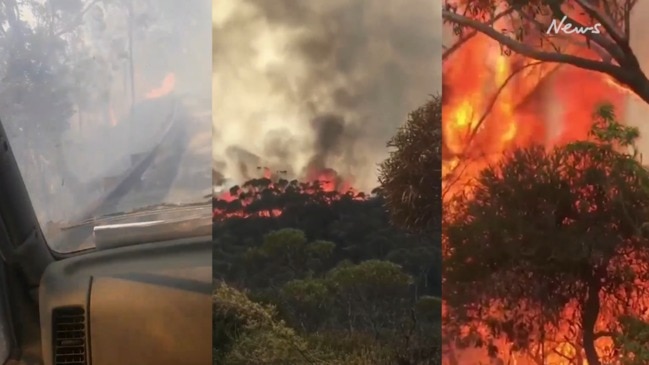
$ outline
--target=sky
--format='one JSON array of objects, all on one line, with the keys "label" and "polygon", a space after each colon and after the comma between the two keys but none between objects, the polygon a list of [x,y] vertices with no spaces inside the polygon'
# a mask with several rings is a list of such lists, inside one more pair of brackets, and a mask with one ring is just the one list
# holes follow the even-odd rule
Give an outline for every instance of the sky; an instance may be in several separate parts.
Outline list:
[{"label": "sky", "polygon": [[387,156],[386,142],[406,119],[409,112],[424,104],[431,96],[441,90],[441,11],[439,4],[426,0],[393,0],[388,2],[365,0],[302,1],[297,0],[215,0],[213,7],[213,152],[216,168],[237,184],[258,175],[257,166],[269,167],[272,171],[287,170],[290,177],[302,177],[309,166],[334,168],[357,188],[366,191],[377,186],[377,164]]}]

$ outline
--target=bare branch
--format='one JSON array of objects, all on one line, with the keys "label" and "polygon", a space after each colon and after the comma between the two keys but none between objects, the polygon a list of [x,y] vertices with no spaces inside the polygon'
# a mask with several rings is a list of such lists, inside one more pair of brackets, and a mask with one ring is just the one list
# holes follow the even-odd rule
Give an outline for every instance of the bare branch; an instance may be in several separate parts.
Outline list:
[{"label": "bare branch", "polygon": [[[553,49],[558,49],[558,46],[553,43],[551,39],[559,38],[560,40],[579,47],[588,48],[597,53],[604,63],[611,63],[613,57],[609,51],[593,39],[587,37],[586,42],[581,42],[576,40],[575,37],[561,33],[554,35],[549,39],[545,39]],[[541,36],[544,36],[545,31],[549,28],[549,24],[544,24],[528,14],[522,11],[518,11],[519,16],[534,25],[535,25]],[[622,52],[618,56],[623,57]],[[589,42],[590,39],[593,42]]]},{"label": "bare branch", "polygon": [[444,19],[476,30],[482,33],[515,52],[538,61],[569,64],[577,67],[607,74],[619,79],[623,79],[624,70],[619,66],[603,62],[566,54],[548,52],[535,50],[535,49],[495,30],[491,26],[447,10],[443,10],[442,15]]},{"label": "bare branch", "polygon": [[75,29],[78,23],[92,7],[103,0],[93,0],[76,15],[74,20],[69,23],[53,35],[56,37],[63,35]]},{"label": "bare branch", "polygon": [[575,0],[584,10],[586,13],[602,25],[610,36],[617,44],[621,46],[626,44],[628,47],[628,40],[625,36],[620,34],[618,30],[616,25],[614,25],[612,19],[605,15],[600,13],[599,9],[598,9],[586,1],[582,0]]},{"label": "bare branch", "polygon": [[636,4],[636,0],[626,0],[622,10],[623,14],[624,29],[624,33],[625,37],[630,44],[630,14],[632,9],[635,5]]},{"label": "bare branch", "polygon": [[449,47],[448,48],[447,46],[442,55],[442,60],[445,60],[452,54],[456,51],[469,40],[475,36],[478,32],[476,30],[472,30],[467,34],[458,39],[454,44]]},{"label": "bare branch", "polygon": [[613,17],[613,12],[612,14],[611,7],[609,5],[608,1],[604,1],[602,2],[603,4],[604,11],[609,17]]},{"label": "bare branch", "polygon": [[[444,60],[453,53],[460,48],[465,43],[475,36],[478,32],[473,28],[468,34],[462,35],[458,41],[451,46],[447,48],[444,52],[442,56],[442,60]],[[510,15],[514,12],[515,8],[511,7],[495,16],[486,24],[492,25],[499,20],[505,16]]]},{"label": "bare branch", "polygon": [[[593,32],[589,32],[582,35],[586,38],[586,39],[600,46],[617,61],[619,65],[627,64],[630,60],[627,53],[625,52],[626,48],[611,40],[599,34]],[[563,11],[558,3],[549,5],[555,16],[561,18],[565,17],[566,20],[573,25],[580,28],[585,28],[585,25],[581,23],[564,12]]]},{"label": "bare branch", "polygon": [[[490,100],[487,106],[478,120],[476,124],[472,129],[468,131],[467,136],[468,138],[463,151],[459,156],[466,156],[466,151],[468,151],[473,140],[476,136],[478,131],[490,114],[498,99],[509,83],[514,77],[526,69],[542,64],[544,62],[538,61],[536,62],[528,63],[512,71],[499,87]],[[456,165],[448,175],[450,177],[446,182],[446,186],[443,190],[442,195],[443,200],[450,191],[451,191],[454,184],[461,180],[462,175],[467,168],[467,161],[462,161],[463,163],[462,169],[458,171],[458,169],[462,164]]]},{"label": "bare branch", "polygon": [[495,105],[498,99],[506,87],[513,78],[518,74],[526,69],[534,67],[539,65],[543,63],[543,61],[539,61],[526,64],[514,70],[510,74],[499,87],[495,94],[490,101],[487,108],[484,112],[476,126],[469,137],[471,141],[476,136],[478,131],[488,116]]}]

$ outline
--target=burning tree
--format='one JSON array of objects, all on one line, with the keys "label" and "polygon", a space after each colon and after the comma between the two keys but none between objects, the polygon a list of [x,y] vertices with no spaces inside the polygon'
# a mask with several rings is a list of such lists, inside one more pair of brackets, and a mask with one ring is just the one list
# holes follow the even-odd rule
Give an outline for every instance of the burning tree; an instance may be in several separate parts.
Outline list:
[{"label": "burning tree", "polygon": [[[623,121],[630,90],[647,101],[643,87],[647,82],[629,42],[631,12],[635,5],[635,1],[502,1],[494,0],[482,1],[444,0],[443,20],[455,33],[456,42],[444,51],[443,155],[444,197],[450,196],[462,188],[463,183],[488,164],[498,162],[505,150],[540,143],[550,147],[586,138],[592,124],[591,111],[605,99],[613,104]],[[591,31],[554,32],[561,22],[572,27],[592,28],[600,22],[599,33]],[[467,77],[467,72],[474,73],[476,77]]]},{"label": "burning tree", "polygon": [[[449,253],[454,260],[456,281],[463,270],[470,283],[471,270],[498,270],[498,279],[471,308],[460,305],[453,318],[469,324],[492,355],[510,351],[518,355],[527,354],[527,361],[541,364],[599,364],[629,352],[624,343],[642,343],[613,333],[622,330],[625,322],[616,318],[628,310],[632,316],[646,316],[645,304],[637,298],[646,281],[628,277],[625,285],[617,270],[626,265],[645,275],[642,253],[627,254],[619,245],[604,255],[597,250],[580,255],[573,252],[585,238],[592,237],[594,230],[588,224],[594,224],[607,234],[598,235],[582,250],[598,244],[608,247],[617,240],[605,238],[622,228],[624,219],[610,229],[602,229],[621,217],[614,214],[643,214],[643,199],[634,200],[628,194],[644,194],[642,186],[644,169],[640,169],[638,161],[626,155],[608,155],[612,160],[589,160],[594,147],[628,144],[629,131],[608,120],[605,124],[623,134],[589,136],[593,123],[591,111],[606,98],[623,119],[628,95],[635,94],[647,103],[647,79],[631,46],[631,14],[638,1],[487,1],[444,0],[443,19],[453,30],[456,42],[444,51],[443,131],[443,196],[451,227],[474,228],[472,239],[469,232],[459,231],[455,244],[467,239],[483,242],[470,253],[468,247],[462,262],[447,231]],[[589,287],[583,273],[566,275],[569,264],[581,265],[592,271],[608,257],[606,277],[597,297],[600,303],[591,337],[584,312]],[[520,206],[479,205],[505,201],[502,195],[511,190],[497,190],[515,184],[530,183],[519,187]],[[643,173],[618,179],[615,187],[608,173],[620,161],[620,166]],[[624,245],[636,242],[639,246],[643,236],[637,233],[642,222],[625,221],[628,227],[635,227],[627,236],[620,234]],[[577,181],[585,182],[605,172],[600,190],[577,190]],[[552,242],[565,243],[563,249],[572,253],[568,258],[555,255]],[[540,224],[537,220],[555,229],[545,236],[534,236]],[[480,234],[493,234],[512,244],[495,245]],[[554,217],[534,218],[534,214],[549,210],[561,213]],[[500,262],[487,254],[501,250],[502,269],[493,266]],[[573,32],[555,32],[559,23],[570,24]],[[499,283],[530,285],[520,292]],[[536,192],[539,198],[521,188],[546,186]],[[637,292],[623,292],[621,288],[634,282]],[[531,256],[551,262],[544,266],[536,266]],[[597,204],[585,204],[603,193],[604,199]],[[519,169],[505,181],[504,172]],[[506,305],[520,306],[514,315]],[[557,300],[554,295],[570,295],[568,299]],[[525,181],[511,176],[534,176]],[[558,169],[546,176],[549,165]],[[552,177],[558,186],[540,177]],[[497,348],[495,338],[506,339]],[[522,303],[510,301],[517,294]],[[627,301],[624,310],[615,306]],[[506,300],[492,293],[505,293]],[[611,203],[602,211],[602,201]],[[575,223],[572,216],[577,211],[579,219]],[[588,223],[588,219],[610,219]],[[567,180],[562,174],[573,173]],[[567,222],[562,212],[569,212]],[[593,143],[576,142],[588,139]],[[476,191],[488,191],[481,196]]]},{"label": "burning tree", "polygon": [[640,351],[637,329],[634,339],[620,332],[647,320],[649,313],[646,297],[649,281],[649,247],[646,236],[646,218],[649,214],[649,171],[641,165],[637,152],[626,153],[639,133],[635,129],[622,126],[613,120],[612,107],[601,109],[588,140],[571,143],[548,150],[541,145],[513,150],[498,163],[481,171],[464,194],[458,194],[447,203],[450,214],[444,215],[444,297],[446,304],[445,335],[458,341],[456,345],[486,348],[490,358],[518,358],[518,363],[599,365],[603,363],[619,363],[621,356]]},{"label": "burning tree", "polygon": [[[570,65],[587,70],[599,72],[638,95],[644,102],[649,102],[649,80],[642,70],[639,61],[630,45],[631,23],[631,13],[638,2],[637,0],[550,0],[516,1],[490,0],[484,1],[444,0],[443,18],[446,24],[451,24],[459,40],[445,51],[445,59],[479,33],[498,42],[505,53],[515,53],[537,61]],[[552,31],[562,27],[552,27],[554,21],[560,21],[570,25],[571,31]]]}]

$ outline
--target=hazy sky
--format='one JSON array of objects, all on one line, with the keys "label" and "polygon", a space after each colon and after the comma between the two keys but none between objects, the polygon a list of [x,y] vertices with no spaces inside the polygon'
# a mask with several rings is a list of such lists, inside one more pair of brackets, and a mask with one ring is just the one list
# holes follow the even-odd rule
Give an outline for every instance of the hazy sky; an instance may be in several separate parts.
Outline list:
[{"label": "hazy sky", "polygon": [[[649,32],[645,26],[649,20],[649,3],[645,2],[638,2],[634,9],[631,20],[631,31],[630,40],[631,46],[639,60],[645,74],[649,73],[649,44],[647,41]],[[649,155],[649,124],[646,117],[649,113],[649,107],[647,103],[636,97],[631,97],[627,106],[627,121],[640,129],[641,135],[638,145],[640,151],[645,157]]]},{"label": "hazy sky", "polygon": [[292,171],[294,176],[299,176],[307,165],[315,163],[333,168],[343,175],[354,178],[356,187],[370,189],[376,186],[376,166],[387,154],[385,143],[406,119],[408,112],[423,104],[430,96],[441,90],[441,8],[438,2],[426,0],[394,0],[390,1],[356,0],[305,1],[295,0],[215,0],[213,8],[213,90],[214,158],[222,171],[237,182],[247,179],[246,171],[256,170],[254,165]]}]

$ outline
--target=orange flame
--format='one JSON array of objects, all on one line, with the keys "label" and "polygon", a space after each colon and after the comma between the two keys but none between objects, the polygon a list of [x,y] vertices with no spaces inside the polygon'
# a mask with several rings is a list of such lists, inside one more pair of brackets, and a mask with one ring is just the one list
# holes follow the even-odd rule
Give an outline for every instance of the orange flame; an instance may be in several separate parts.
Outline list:
[{"label": "orange flame", "polygon": [[[488,165],[499,161],[504,153],[518,147],[542,144],[549,148],[558,145],[585,138],[592,124],[592,114],[598,104],[605,101],[613,104],[620,117],[626,92],[604,75],[567,66],[539,64],[518,55],[505,56],[496,42],[486,37],[479,35],[471,39],[445,61],[443,75],[445,85],[442,124],[444,145],[443,154],[443,185],[446,200],[454,194],[465,189],[467,183]],[[574,345],[578,340],[565,324],[553,324],[554,332],[562,339],[555,342],[539,345],[547,349],[547,353],[542,361],[542,365],[588,365]],[[464,365],[506,363],[521,365],[535,365],[540,363],[522,354],[501,354],[501,360],[495,362],[481,349],[451,350],[452,355],[445,355],[444,363]],[[605,304],[597,328],[604,330],[614,323],[612,310],[607,309]],[[602,338],[596,343],[601,354],[610,353],[612,346],[611,338]],[[566,321],[573,316],[574,308],[567,307],[564,314]],[[593,56],[584,51],[580,55],[584,57]],[[511,348],[503,341],[501,349]]]},{"label": "orange flame", "polygon": [[[351,181],[342,178],[335,170],[328,168],[319,170],[313,169],[308,172],[305,177],[306,183],[301,186],[302,192],[311,195],[317,194],[318,192],[327,194],[326,202],[330,202],[345,196],[351,196],[352,199],[359,200],[365,199],[364,195],[360,194],[356,189],[352,188]],[[251,204],[257,199],[256,195],[263,191],[264,187],[244,186],[220,193],[216,199],[219,202],[231,203],[238,200],[240,204],[234,211],[223,207],[215,207],[213,213],[213,217],[220,220],[235,217],[247,217],[251,216],[266,217],[276,217],[282,214],[281,209],[269,209],[257,212],[253,214],[245,212],[245,208]],[[268,188],[280,191],[285,190],[277,183],[282,176],[273,173],[268,167],[257,167],[261,172],[261,178],[269,180]]]},{"label": "orange flame", "polygon": [[176,82],[176,78],[174,73],[168,73],[163,80],[161,86],[157,88],[152,89],[145,94],[145,99],[155,99],[169,94],[174,91],[175,86]]}]

